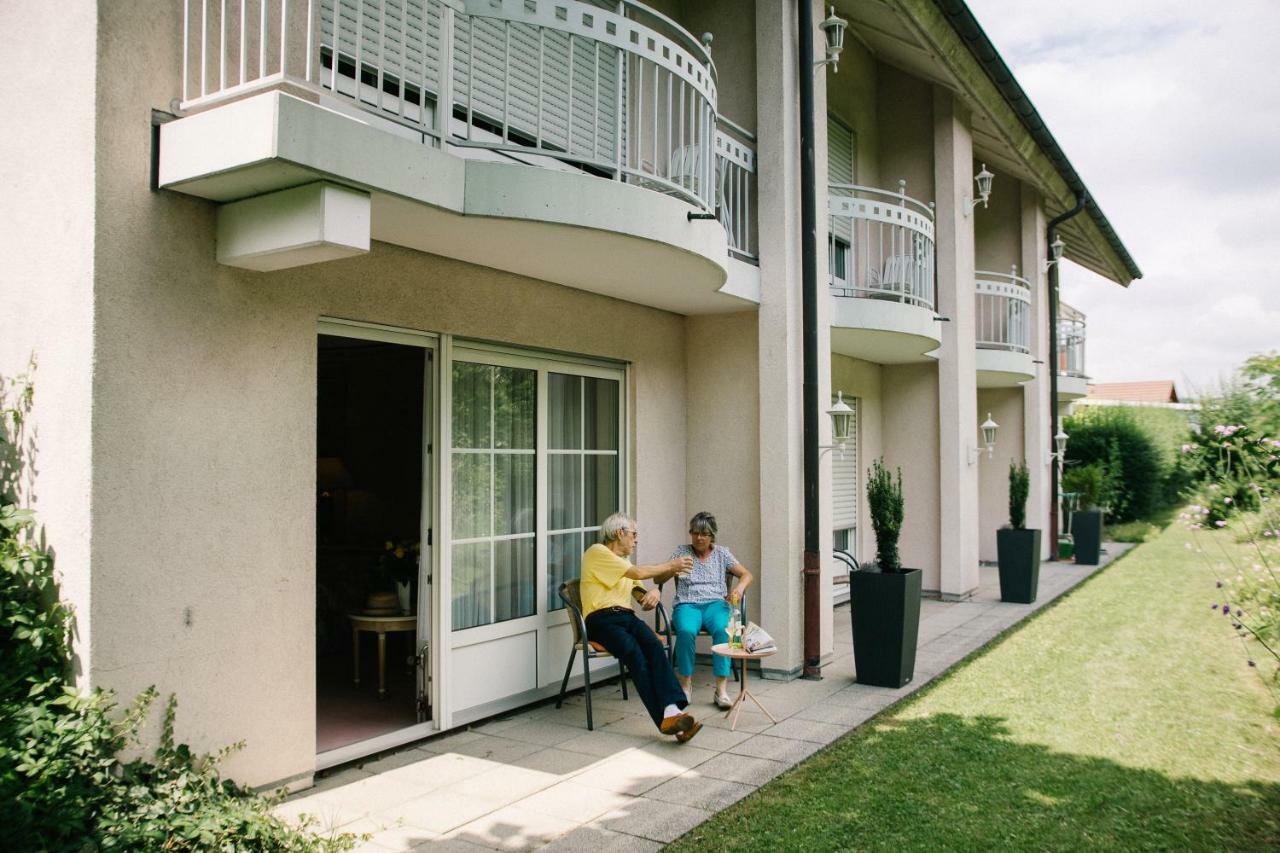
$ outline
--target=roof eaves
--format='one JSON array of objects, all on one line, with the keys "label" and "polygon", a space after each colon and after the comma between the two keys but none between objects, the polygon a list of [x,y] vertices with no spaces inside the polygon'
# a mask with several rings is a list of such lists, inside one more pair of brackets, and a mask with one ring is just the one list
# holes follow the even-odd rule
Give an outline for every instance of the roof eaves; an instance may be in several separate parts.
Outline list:
[{"label": "roof eaves", "polygon": [[1089,214],[1106,240],[1133,278],[1142,278],[1142,272],[1109,221],[1022,88],[963,0],[934,0],[937,7],[978,62],[1063,180],[1073,192],[1086,194]]}]

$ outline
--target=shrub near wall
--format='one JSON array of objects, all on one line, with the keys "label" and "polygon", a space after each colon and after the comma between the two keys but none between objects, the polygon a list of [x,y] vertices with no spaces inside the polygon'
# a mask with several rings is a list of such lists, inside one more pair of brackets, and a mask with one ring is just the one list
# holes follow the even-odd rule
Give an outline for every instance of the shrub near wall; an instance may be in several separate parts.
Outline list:
[{"label": "shrub near wall", "polygon": [[1110,520],[1120,522],[1147,517],[1176,499],[1176,495],[1168,495],[1166,488],[1170,473],[1175,470],[1175,456],[1162,454],[1160,445],[1152,430],[1145,428],[1130,409],[1119,407],[1091,407],[1065,419],[1063,427],[1070,437],[1066,453],[1068,466],[1102,463],[1111,479]]}]

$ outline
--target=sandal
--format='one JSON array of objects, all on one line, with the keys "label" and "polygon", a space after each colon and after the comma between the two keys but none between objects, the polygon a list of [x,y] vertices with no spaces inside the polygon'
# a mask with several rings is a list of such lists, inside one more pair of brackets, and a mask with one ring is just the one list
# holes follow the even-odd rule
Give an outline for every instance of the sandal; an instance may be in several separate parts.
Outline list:
[{"label": "sandal", "polygon": [[726,710],[732,707],[733,702],[727,694],[723,692],[717,692],[714,697],[714,703],[718,709]]}]

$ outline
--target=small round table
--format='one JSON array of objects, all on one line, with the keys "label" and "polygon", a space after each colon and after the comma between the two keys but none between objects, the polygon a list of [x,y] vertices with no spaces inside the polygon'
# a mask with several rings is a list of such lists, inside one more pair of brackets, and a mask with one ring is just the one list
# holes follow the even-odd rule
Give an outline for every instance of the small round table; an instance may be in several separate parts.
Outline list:
[{"label": "small round table", "polygon": [[771,722],[776,724],[777,721],[748,689],[748,670],[745,662],[752,660],[758,660],[769,656],[775,653],[777,649],[759,653],[753,653],[737,647],[732,648],[727,644],[714,644],[711,649],[713,654],[744,662],[741,668],[741,683],[740,692],[726,713],[726,718],[732,715],[731,724],[731,731],[735,730],[744,700],[749,697]]},{"label": "small round table", "polygon": [[416,617],[392,615],[388,616],[377,616],[358,613],[348,613],[348,618],[352,624],[354,669],[354,684],[360,684],[359,661],[359,636],[361,631],[376,632],[378,643],[378,697],[385,697],[385,634],[391,632],[416,632]]}]

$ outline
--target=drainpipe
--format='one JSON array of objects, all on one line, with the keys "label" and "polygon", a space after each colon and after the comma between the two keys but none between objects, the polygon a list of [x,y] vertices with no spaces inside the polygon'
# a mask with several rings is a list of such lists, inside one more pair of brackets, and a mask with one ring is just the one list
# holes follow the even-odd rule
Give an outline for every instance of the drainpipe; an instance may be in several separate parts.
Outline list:
[{"label": "drainpipe", "polygon": [[[1058,405],[1058,312],[1059,290],[1059,262],[1049,266],[1048,292],[1049,302],[1049,344],[1048,359],[1050,367],[1050,447],[1055,447],[1055,438],[1059,430]],[[1058,520],[1060,508],[1058,473],[1061,465],[1055,463],[1051,468],[1051,488],[1052,504],[1049,523],[1050,531],[1050,560],[1057,560],[1059,556],[1058,545]],[[1047,225],[1046,234],[1048,260],[1052,260],[1052,245],[1056,238],[1057,226],[1082,212],[1087,204],[1087,192],[1080,190],[1076,192],[1076,204],[1074,208],[1052,219]]]},{"label": "drainpipe", "polygon": [[821,571],[819,517],[819,494],[817,300],[816,183],[814,137],[814,72],[812,0],[799,0],[799,82],[801,177],[803,372],[803,469],[804,537],[803,571],[804,585],[804,656],[802,678],[820,680]]}]

